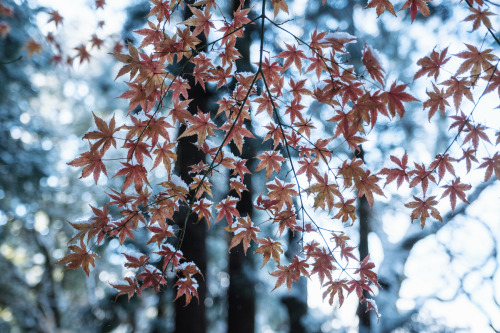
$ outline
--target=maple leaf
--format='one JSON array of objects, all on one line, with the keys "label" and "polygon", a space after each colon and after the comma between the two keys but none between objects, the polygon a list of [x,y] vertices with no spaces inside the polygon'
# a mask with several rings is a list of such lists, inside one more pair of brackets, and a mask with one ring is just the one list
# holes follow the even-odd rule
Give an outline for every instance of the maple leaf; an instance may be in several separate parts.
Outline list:
[{"label": "maple leaf", "polygon": [[147,28],[142,29],[138,30],[134,30],[134,33],[136,33],[140,35],[145,36],[140,45],[139,44],[139,48],[143,48],[145,46],[152,44],[158,43],[162,41],[164,37],[160,27],[160,22],[155,26],[153,23],[148,20],[147,24],[148,22],[149,29]]},{"label": "maple leaf", "polygon": [[477,9],[471,6],[470,5],[469,9],[472,13],[467,17],[463,20],[466,21],[474,21],[473,24],[473,30],[471,31],[474,31],[480,27],[481,23],[487,28],[491,30],[493,30],[491,22],[488,16],[490,16],[497,15],[487,9],[482,10],[481,8],[477,8]]},{"label": "maple leaf", "polygon": [[291,292],[292,283],[295,282],[296,276],[297,274],[287,266],[278,265],[277,270],[271,273],[269,273],[273,276],[278,278],[274,288],[272,289],[274,290],[286,282],[286,285],[289,291],[290,294]]},{"label": "maple leaf", "polygon": [[190,9],[194,16],[193,17],[182,22],[182,24],[195,27],[191,35],[198,36],[202,32],[204,32],[205,37],[209,37],[210,28],[215,28],[215,26],[210,20],[211,16],[209,6],[205,7],[205,11],[203,12],[195,7],[188,5]]},{"label": "maple leaf", "polygon": [[406,84],[402,84],[398,86],[395,81],[391,86],[390,90],[382,93],[381,98],[384,104],[386,102],[390,113],[393,118],[397,110],[398,115],[402,118],[405,112],[404,107],[402,103],[403,102],[419,101],[409,94],[404,92],[407,86]]},{"label": "maple leaf", "polygon": [[122,148],[128,148],[129,150],[127,154],[127,161],[131,161],[133,155],[139,164],[143,164],[144,160],[144,155],[145,155],[150,158],[151,158],[151,156],[149,152],[150,145],[143,141],[138,142],[134,142],[130,140],[126,141]]},{"label": "maple leaf", "polygon": [[144,182],[149,185],[147,178],[147,171],[142,164],[138,164],[134,165],[129,163],[125,163],[121,162],[124,167],[117,172],[114,177],[122,176],[126,175],[125,181],[123,184],[123,190],[126,190],[134,181],[136,190],[139,192],[142,187]]},{"label": "maple leaf", "polygon": [[335,281],[331,280],[325,283],[324,287],[328,288],[323,292],[323,299],[325,299],[328,295],[329,294],[330,295],[329,302],[330,305],[333,305],[333,301],[336,294],[339,300],[339,307],[343,306],[344,298],[343,290],[347,290],[349,289],[346,283],[349,282],[345,279],[341,279],[343,280],[339,280]]},{"label": "maple leaf", "polygon": [[260,232],[259,228],[255,227],[249,216],[247,214],[246,218],[238,218],[236,223],[231,227],[235,229],[234,231],[234,235],[231,241],[228,251],[229,251],[233,248],[238,245],[242,242],[243,248],[245,255],[246,255],[247,250],[250,245],[251,240],[257,241],[257,236],[256,232]]},{"label": "maple leaf", "polygon": [[306,56],[302,50],[297,49],[297,45],[290,45],[286,43],[285,44],[287,51],[283,51],[279,53],[276,57],[283,58],[285,58],[285,62],[283,66],[282,67],[282,71],[284,71],[288,69],[291,65],[293,63],[297,69],[301,72],[302,68],[302,63],[301,59],[305,59],[307,57]]},{"label": "maple leaf", "polygon": [[466,142],[471,141],[473,146],[476,151],[477,149],[479,144],[479,140],[481,139],[487,142],[491,143],[488,137],[484,131],[487,128],[478,123],[477,125],[473,126],[471,126],[464,131],[468,133],[464,139],[463,144],[468,143]]},{"label": "maple leaf", "polygon": [[128,42],[128,49],[129,55],[125,54],[117,53],[112,54],[117,60],[125,64],[119,71],[115,79],[115,80],[119,77],[125,74],[130,72],[130,79],[132,80],[136,75],[139,70],[143,67],[139,58],[139,54],[138,50],[134,47],[132,43]]},{"label": "maple leaf", "polygon": [[356,280],[352,280],[348,282],[349,286],[348,287],[348,294],[353,293],[351,292],[355,291],[358,298],[361,299],[363,298],[363,290],[365,290],[373,294],[372,290],[366,281]]},{"label": "maple leaf", "polygon": [[225,140],[223,144],[227,144],[233,140],[241,155],[243,151],[243,141],[244,137],[255,138],[255,137],[245,126],[242,120],[237,120],[235,124],[227,123],[219,128],[227,132]]},{"label": "maple leaf", "polygon": [[283,250],[281,248],[281,243],[276,241],[272,241],[268,236],[265,240],[260,238],[256,241],[261,245],[256,249],[255,253],[263,254],[263,263],[261,267],[264,267],[271,257],[271,255],[273,259],[279,266],[280,262],[280,253],[283,253]]},{"label": "maple leaf", "polygon": [[172,245],[167,243],[162,245],[161,251],[157,252],[156,253],[163,257],[163,268],[161,269],[165,270],[169,263],[173,263],[172,264],[176,269],[180,264],[180,260],[184,258],[181,250],[176,250]]},{"label": "maple leaf", "polygon": [[438,78],[441,67],[449,61],[450,57],[446,58],[448,48],[446,48],[439,53],[433,50],[430,56],[427,56],[418,60],[417,65],[421,66],[422,68],[418,70],[416,74],[414,75],[413,80],[414,80],[426,74],[428,78],[433,75],[435,80]]},{"label": "maple leaf", "polygon": [[[209,180],[204,177],[200,175],[195,177],[190,185],[190,189],[192,190],[196,190],[196,194],[195,195],[196,199],[202,198],[200,197],[204,194],[205,194],[211,197],[213,196],[212,193],[211,187],[212,185]],[[230,221],[227,222],[231,223]]]},{"label": "maple leaf", "polygon": [[[413,210],[410,217],[412,221],[416,219],[420,218],[421,225],[422,229],[424,228],[426,219],[431,216],[443,223],[443,220],[438,210],[434,207],[438,202],[435,196],[432,196],[426,199],[425,198],[421,199],[413,195],[415,201],[404,204],[406,205],[404,206]],[[430,210],[430,215],[428,214]]]},{"label": "maple leaf", "polygon": [[99,131],[94,131],[86,133],[83,137],[83,139],[94,140],[99,140],[93,144],[90,151],[99,149],[100,146],[102,155],[109,149],[112,144],[116,149],[116,139],[113,137],[114,133],[121,129],[121,127],[115,128],[115,118],[114,114],[111,120],[110,119],[109,125],[105,123],[105,121],[98,117],[93,113],[94,120]]},{"label": "maple leaf", "polygon": [[169,23],[170,21],[170,13],[172,9],[169,3],[171,1],[169,0],[150,0],[150,2],[154,5],[150,11],[147,16],[149,17],[152,16],[156,16],[157,20],[161,23],[165,18]]},{"label": "maple leaf", "polygon": [[428,2],[431,0],[407,0],[403,6],[400,10],[400,11],[405,9],[410,8],[410,12],[411,22],[412,22],[412,24],[416,17],[418,11],[420,11],[423,16],[428,17],[430,16],[430,11],[426,3],[424,2]]},{"label": "maple leaf", "polygon": [[96,9],[100,9],[99,8],[103,9],[105,4],[105,0],[95,0]]},{"label": "maple leaf", "polygon": [[241,200],[243,191],[248,191],[248,189],[241,180],[242,179],[238,176],[239,177],[230,179],[230,191],[233,190],[235,191],[240,199]]},{"label": "maple leaf", "polygon": [[96,185],[102,171],[107,177],[106,167],[102,161],[103,153],[100,151],[94,151],[90,150],[92,151],[82,153],[79,157],[68,163],[67,164],[71,166],[78,167],[85,166],[82,171],[81,177],[79,178],[84,178],[88,176],[93,173],[94,180]]},{"label": "maple leaf", "polygon": [[425,91],[430,98],[422,104],[424,108],[429,108],[429,112],[428,117],[429,122],[438,109],[439,109],[442,115],[445,116],[445,107],[450,105],[449,104],[446,98],[447,96],[443,90],[443,89],[439,90],[433,82],[433,87],[434,91]]},{"label": "maple leaf", "polygon": [[198,214],[198,221],[201,221],[204,217],[209,227],[210,225],[210,220],[212,217],[211,211],[210,210],[213,205],[213,202],[205,198],[201,198],[200,200],[196,201],[193,205],[193,212]]},{"label": "maple leaf", "polygon": [[492,71],[495,67],[489,62],[496,60],[496,56],[490,53],[494,49],[486,49],[481,52],[474,46],[469,44],[465,44],[469,51],[464,51],[455,55],[456,56],[465,60],[458,69],[456,75],[458,75],[470,70],[471,76],[478,76],[483,71],[487,73]]},{"label": "maple leaf", "polygon": [[353,224],[356,220],[356,208],[353,204],[355,201],[355,199],[350,199],[345,201],[344,197],[340,197],[340,202],[335,203],[334,206],[335,207],[339,209],[338,213],[332,218],[339,219],[343,222],[347,222],[350,218]]},{"label": "maple leaf", "polygon": [[80,46],[73,48],[78,51],[76,57],[79,57],[80,59],[80,64],[82,64],[85,60],[88,62],[90,62],[90,53],[88,53],[88,52],[85,45],[81,44]]},{"label": "maple leaf", "polygon": [[137,255],[133,254],[122,253],[126,258],[128,262],[124,264],[125,267],[130,268],[138,268],[144,266],[148,263],[150,258],[146,255],[142,254]]},{"label": "maple leaf", "polygon": [[467,184],[460,183],[460,176],[453,181],[451,185],[447,185],[443,186],[442,187],[446,189],[444,193],[442,194],[441,198],[442,198],[449,195],[452,209],[452,213],[453,213],[456,206],[456,201],[457,197],[461,199],[465,203],[469,204],[469,203],[466,198],[464,191],[469,190],[473,187],[472,186]]},{"label": "maple leaf", "polygon": [[295,185],[290,183],[286,183],[285,181],[281,182],[278,178],[274,178],[275,184],[268,183],[264,186],[267,187],[269,191],[268,195],[271,200],[278,200],[278,203],[276,204],[276,208],[279,212],[284,205],[290,209],[293,205],[293,196],[298,196],[298,192],[294,189]]},{"label": "maple leaf", "polygon": [[366,280],[370,281],[377,286],[380,287],[379,283],[378,282],[377,274],[371,270],[375,267],[375,263],[369,262],[369,255],[370,257],[369,253],[363,260],[360,264],[360,267],[354,271],[354,274],[359,274],[361,283],[362,282],[367,282]]},{"label": "maple leaf", "polygon": [[130,277],[126,277],[124,282],[129,283],[127,284],[112,284],[110,283],[111,286],[119,291],[115,298],[115,301],[120,295],[125,294],[129,295],[128,296],[128,300],[137,292],[138,296],[140,296],[141,292],[139,288],[138,287],[138,283],[137,279],[133,279]]},{"label": "maple leaf", "polygon": [[363,56],[362,61],[364,66],[365,66],[367,71],[373,79],[377,80],[383,87],[384,83],[383,84],[384,77],[383,70],[371,47],[365,45],[363,52]]},{"label": "maple leaf", "polygon": [[497,151],[493,157],[487,157],[482,159],[486,162],[484,162],[478,167],[481,168],[486,168],[484,181],[487,182],[491,177],[494,170],[494,173],[497,179],[500,179],[500,155]]},{"label": "maple leaf", "polygon": [[272,0],[272,6],[274,6],[274,15],[275,19],[276,17],[280,10],[281,10],[288,14],[288,6],[286,2],[286,0]]},{"label": "maple leaf", "polygon": [[298,281],[301,275],[308,277],[310,276],[306,269],[310,265],[306,263],[306,260],[301,260],[295,255],[293,260],[291,264],[287,266],[278,265],[278,269],[270,274],[278,278],[278,279],[273,290],[274,290],[286,282],[286,285],[290,294],[291,292],[292,283]]},{"label": "maple leaf", "polygon": [[175,237],[172,226],[169,225],[163,222],[164,223],[160,223],[160,227],[152,226],[146,228],[153,233],[153,235],[149,241],[145,244],[150,244],[155,242],[157,243],[159,248],[163,242],[167,237]]},{"label": "maple leaf", "polygon": [[24,49],[28,51],[28,58],[31,58],[36,52],[39,56],[43,48],[42,44],[41,44],[37,42],[34,39],[30,38],[23,47],[22,49]]},{"label": "maple leaf", "polygon": [[236,208],[236,204],[240,201],[236,198],[229,196],[224,200],[222,201],[217,205],[214,208],[218,210],[218,214],[215,223],[216,223],[224,217],[225,217],[230,227],[232,226],[233,220],[233,216],[236,217],[240,217],[239,211]]},{"label": "maple leaf", "polygon": [[[294,99],[289,106],[288,104],[285,110],[285,115],[290,113],[290,119],[292,123],[294,123],[296,118],[302,119],[302,115],[301,111],[306,107],[300,104],[298,99]],[[306,136],[310,137],[310,133]],[[300,133],[300,128],[299,131]]]},{"label": "maple leaf", "polygon": [[461,103],[462,97],[464,96],[473,102],[473,98],[471,90],[469,86],[467,86],[471,84],[471,81],[465,78],[459,80],[457,77],[453,76],[440,84],[448,86],[446,93],[446,97],[453,96],[453,102],[457,111]]},{"label": "maple leaf", "polygon": [[416,169],[409,172],[408,173],[409,176],[416,176],[411,180],[410,184],[410,188],[415,186],[419,184],[421,184],[422,189],[424,196],[425,196],[427,188],[428,188],[429,181],[436,183],[435,177],[431,174],[432,170],[426,170],[425,166],[424,164],[420,164],[414,163]]},{"label": "maple leaf", "polygon": [[324,210],[326,204],[328,208],[329,213],[334,206],[334,195],[341,198],[341,194],[338,189],[338,185],[329,182],[327,173],[324,173],[323,177],[319,176],[315,176],[318,183],[313,185],[309,187],[307,191],[315,194],[314,199],[314,203],[313,207],[316,209],[319,207]]},{"label": "maple leaf", "polygon": [[188,276],[180,279],[174,284],[174,286],[178,286],[178,289],[176,297],[174,301],[181,297],[183,295],[185,295],[186,302],[185,305],[186,307],[191,301],[193,296],[197,298],[198,302],[199,302],[198,292],[197,291],[198,285],[197,281],[193,278]]},{"label": "maple leaf", "polygon": [[255,157],[261,160],[254,172],[256,172],[266,168],[266,181],[268,180],[274,170],[277,173],[279,173],[281,169],[281,162],[287,160],[277,151],[267,151]]},{"label": "maple leaf", "polygon": [[397,16],[394,10],[392,3],[388,0],[371,0],[364,9],[371,8],[376,8],[377,17],[378,17],[387,10],[395,16]]},{"label": "maple leaf", "polygon": [[62,24],[63,20],[63,18],[59,13],[58,11],[54,10],[53,10],[49,12],[50,17],[47,23],[54,22],[57,28],[59,24]]},{"label": "maple leaf", "polygon": [[360,159],[353,158],[349,164],[345,160],[337,173],[343,177],[344,181],[344,188],[351,187],[355,183],[359,182],[361,178],[366,176],[366,172],[360,167],[364,162]]},{"label": "maple leaf", "polygon": [[161,162],[170,177],[172,167],[171,160],[176,161],[177,159],[177,154],[172,151],[176,147],[176,143],[172,143],[164,142],[162,146],[158,145],[156,149],[152,153],[156,155],[152,169],[156,168]]},{"label": "maple leaf", "polygon": [[437,168],[438,170],[439,182],[444,176],[447,169],[451,174],[455,176],[455,171],[453,165],[450,163],[456,160],[455,159],[450,157],[448,153],[444,155],[438,154],[435,159],[431,164],[428,169],[434,170]]},{"label": "maple leaf", "polygon": [[310,275],[316,274],[317,272],[320,282],[320,284],[323,285],[324,278],[327,277],[332,281],[332,277],[331,273],[336,269],[333,264],[334,260],[333,256],[329,253],[326,252],[326,249],[322,249],[321,251],[317,251],[312,254],[314,261],[312,265],[312,269]]},{"label": "maple leaf", "polygon": [[478,162],[478,161],[475,155],[476,155],[476,150],[472,148],[470,148],[466,150],[462,149],[463,151],[463,156],[459,159],[457,161],[465,160],[466,162],[466,167],[468,173],[471,169],[471,163],[474,162]]},{"label": "maple leaf", "polygon": [[401,160],[394,156],[390,156],[391,161],[395,163],[399,168],[395,168],[391,169],[385,168],[380,171],[380,174],[387,175],[386,182],[384,185],[384,188],[388,184],[397,179],[397,188],[399,188],[405,179],[409,183],[409,174],[406,172],[408,159],[407,153],[406,152]]},{"label": "maple leaf", "polygon": [[377,184],[379,178],[375,175],[370,175],[370,171],[367,171],[365,175],[359,180],[355,182],[355,186],[358,191],[358,196],[360,199],[364,194],[371,208],[374,202],[373,193],[375,193],[385,197],[383,192]]},{"label": "maple leaf", "polygon": [[104,42],[105,41],[99,38],[98,38],[96,34],[93,34],[90,41],[92,45],[91,44],[91,49],[95,47],[97,47],[97,49],[100,49]]},{"label": "maple leaf", "polygon": [[297,162],[301,165],[301,166],[297,172],[297,176],[298,175],[305,173],[309,183],[311,182],[312,176],[319,176],[318,166],[319,164],[317,159],[302,159]]},{"label": "maple leaf", "polygon": [[212,121],[210,117],[210,113],[205,114],[198,108],[197,115],[191,117],[187,120],[191,124],[178,138],[178,139],[189,136],[197,135],[197,141],[200,146],[206,139],[206,135],[215,136],[214,129],[217,129],[217,127]]},{"label": "maple leaf", "polygon": [[89,265],[93,265],[91,266],[95,268],[94,259],[98,257],[98,255],[94,253],[91,253],[87,250],[82,238],[80,240],[80,247],[76,245],[72,245],[68,247],[73,252],[64,257],[54,264],[61,264],[66,265],[65,269],[76,269],[82,267],[85,272],[88,276],[90,272]]}]

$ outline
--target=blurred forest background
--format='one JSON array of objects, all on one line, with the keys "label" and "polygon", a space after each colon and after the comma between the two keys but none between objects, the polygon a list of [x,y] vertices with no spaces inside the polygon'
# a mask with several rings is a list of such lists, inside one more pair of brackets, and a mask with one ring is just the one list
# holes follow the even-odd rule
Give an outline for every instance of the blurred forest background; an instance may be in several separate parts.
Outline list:
[{"label": "blurred forest background", "polygon": [[[267,269],[259,270],[261,262],[252,256],[253,246],[244,257],[241,246],[227,253],[228,235],[218,224],[185,241],[183,252],[193,251],[194,261],[206,272],[199,304],[195,301],[185,308],[183,302],[172,302],[175,292],[169,289],[160,293],[144,292],[142,297],[115,297],[116,292],[110,285],[121,275],[123,250],[115,238],[99,248],[97,266],[88,279],[81,270],[65,271],[52,263],[62,258],[73,231],[66,221],[78,221],[91,215],[91,208],[106,200],[107,182],[101,178],[98,192],[91,179],[79,180],[80,172],[67,166],[87,144],[80,139],[92,124],[92,112],[104,117],[123,117],[128,109],[123,100],[116,99],[125,89],[124,84],[113,80],[119,67],[108,53],[113,51],[114,41],[140,43],[133,31],[145,27],[150,6],[148,1],[110,1],[105,9],[96,11],[94,1],[81,1],[70,10],[64,1],[43,1],[1,0],[0,5],[12,10],[13,15],[0,14],[0,20],[9,23],[10,32],[0,39],[0,271],[0,332],[358,332],[483,332],[500,330],[500,282],[498,248],[500,237],[499,181],[478,185],[469,197],[470,206],[459,205],[453,214],[443,215],[444,224],[430,224],[422,230],[418,224],[410,224],[409,213],[401,204],[410,193],[394,192],[371,209],[362,202],[358,208],[359,220],[347,232],[359,245],[361,258],[369,252],[377,266],[381,287],[375,296],[382,318],[378,319],[348,299],[341,309],[323,302],[317,280],[301,281],[293,286],[291,294],[284,287],[270,293],[275,283]],[[377,50],[391,78],[411,84],[418,59],[428,54],[437,43],[441,48],[471,41],[470,26],[459,27],[468,10],[456,1],[431,1],[429,6],[433,14],[429,20],[419,16],[411,27],[404,11],[395,16],[383,15],[377,21],[375,11],[364,11],[365,1],[329,0],[321,7],[321,1],[288,1],[295,19],[286,26],[298,35],[309,36],[315,28],[345,31],[360,39],[350,47],[353,63],[359,58],[365,41]],[[428,160],[448,146],[447,123],[442,119],[429,124],[426,112],[416,109],[407,113],[402,121],[377,125],[372,134],[385,144],[363,146],[366,163],[381,168],[385,157],[394,152],[413,151]],[[87,40],[101,19],[106,21],[101,33],[112,37],[99,50],[92,48],[90,63],[74,60],[74,70],[51,61],[53,51],[45,38],[49,32],[59,33],[67,48],[72,49],[76,40]],[[244,59],[237,62],[238,72],[251,71],[252,50],[259,39],[259,31],[249,28],[237,46]],[[237,209],[252,213],[245,205],[259,194],[263,175],[254,175],[248,196]],[[57,31],[54,22],[48,23],[48,13],[60,5],[65,8],[62,32]],[[280,49],[286,37],[274,32],[264,37],[270,52]],[[28,57],[24,46],[31,37],[44,43],[41,53]],[[240,0],[220,1],[225,15],[230,16],[239,5]],[[411,90],[417,98],[426,94],[416,81]],[[227,184],[221,184],[215,195],[221,197],[229,190]],[[289,235],[288,249],[293,249],[299,235]],[[247,147],[249,156],[259,149],[256,139],[253,146]],[[500,14],[500,6],[491,3],[491,11]],[[486,40],[472,40],[476,45],[490,42]],[[471,173],[470,183],[480,183]],[[210,103],[210,90],[203,103]],[[330,122],[323,130],[333,131]]]}]

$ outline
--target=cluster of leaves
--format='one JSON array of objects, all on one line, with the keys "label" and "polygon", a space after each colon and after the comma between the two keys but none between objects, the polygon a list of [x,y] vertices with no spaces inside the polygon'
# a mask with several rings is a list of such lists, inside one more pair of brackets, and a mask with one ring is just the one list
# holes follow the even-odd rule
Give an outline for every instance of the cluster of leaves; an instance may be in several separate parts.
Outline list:
[{"label": "cluster of leaves", "polygon": [[[53,64],[58,65],[64,64],[71,67],[75,59],[79,59],[79,63],[89,62],[91,56],[90,51],[95,48],[100,50],[106,39],[102,39],[95,33],[89,38],[90,50],[86,42],[72,48],[72,55],[65,53],[65,48],[59,40],[58,36],[49,31],[44,37],[32,37],[25,41],[23,48],[27,53],[27,57],[30,58],[35,54],[40,55],[43,49],[49,49],[53,55],[50,60]],[[57,29],[63,26],[64,17],[56,10],[45,9],[48,18],[47,23],[54,24]],[[15,10],[9,6],[0,2],[0,18],[4,17],[7,18],[15,16]],[[11,27],[8,20],[0,21],[0,38],[3,39],[10,35]],[[120,41],[112,41],[114,52],[121,52],[124,46]],[[96,10],[105,8],[105,0],[95,0],[94,6]],[[102,29],[105,24],[105,20],[100,20],[97,24],[97,29]]]},{"label": "cluster of leaves", "polygon": [[[208,225],[226,220],[227,231],[233,233],[230,249],[242,242],[245,253],[253,242],[258,245],[256,252],[263,255],[263,267],[272,258],[278,268],[270,274],[277,278],[275,289],[285,283],[288,289],[302,276],[308,277],[316,274],[325,289],[323,297],[342,305],[345,293],[355,295],[371,309],[377,309],[372,300],[363,298],[363,289],[372,292],[371,285],[378,285],[374,265],[367,257],[360,261],[353,253],[355,247],[347,246],[348,237],[342,232],[322,229],[314,220],[310,211],[322,210],[333,219],[351,225],[356,221],[356,200],[364,196],[372,207],[376,195],[384,196],[382,182],[421,188],[421,195],[405,205],[412,210],[411,219],[420,219],[422,227],[430,216],[442,222],[436,195],[428,196],[429,186],[453,177],[443,188],[442,197],[449,197],[453,211],[458,198],[467,203],[465,192],[472,186],[462,183],[455,173],[454,164],[465,161],[468,172],[478,161],[478,142],[490,143],[488,127],[473,121],[470,114],[458,113],[463,96],[473,101],[472,91],[482,81],[487,83],[484,93],[500,93],[500,75],[491,49],[481,50],[471,45],[454,57],[462,63],[456,73],[440,83],[434,83],[422,108],[429,110],[429,121],[438,109],[444,117],[452,99],[456,111],[451,129],[457,132],[451,145],[462,140],[463,156],[451,157],[447,149],[429,164],[415,162],[412,168],[406,155],[389,157],[396,167],[372,171],[356,153],[351,159],[345,150],[357,151],[381,116],[392,120],[405,115],[407,103],[419,101],[408,93],[406,84],[386,81],[385,72],[374,50],[368,45],[362,51],[361,70],[343,62],[348,44],[356,42],[356,37],[343,32],[314,31],[307,41],[293,35],[265,13],[269,4],[262,0],[262,12],[253,19],[247,17],[252,9],[241,6],[233,14],[233,20],[214,20],[219,6],[214,0],[202,0],[188,7],[194,16],[178,24],[170,23],[184,5],[179,0],[153,0],[148,27],[135,32],[145,37],[137,48],[129,42],[127,53],[114,55],[123,65],[117,77],[128,74],[128,90],[119,97],[129,100],[128,124],[117,125],[114,116],[108,123],[94,114],[97,129],[84,135],[91,148],[69,164],[83,169],[82,177],[93,176],[96,184],[101,174],[107,175],[106,153],[113,147],[122,154],[121,167],[112,177],[125,177],[122,186],[109,192],[110,202],[101,208],[92,208],[95,215],[88,223],[71,224],[78,232],[74,239],[80,241],[80,246],[72,245],[70,254],[58,262],[72,268],[82,266],[87,274],[95,256],[86,247],[94,240],[92,247],[99,246],[105,237],[117,237],[122,244],[142,228],[150,231],[149,244],[154,244],[163,263],[162,270],[149,265],[149,256],[125,254],[127,267],[139,269],[135,276],[113,286],[129,298],[150,286],[157,290],[166,285],[166,270],[171,269],[179,275],[177,298],[186,295],[186,304],[197,295],[196,275],[202,275],[194,263],[185,261],[179,248],[187,221],[176,218],[182,207]],[[241,216],[236,207],[243,191],[248,191],[244,176],[265,170],[266,178],[265,191],[253,202],[254,208],[265,212],[269,218],[258,223],[275,225],[276,233],[267,235],[247,216]],[[253,73],[236,73],[235,61],[242,56],[235,47],[237,39],[244,37],[245,27],[260,23],[261,43],[259,57]],[[206,161],[190,167],[191,181],[188,185],[173,172],[178,142],[196,136],[196,147],[206,155]],[[211,84],[220,92],[217,113],[198,109],[196,113],[189,112],[190,75],[204,90]],[[286,231],[317,235],[323,244],[313,241],[305,242],[290,264],[284,263],[281,236]],[[434,52],[418,61],[419,69],[414,79],[426,76],[437,80],[450,57],[446,49]],[[254,170],[250,170],[246,160],[230,152],[229,144],[234,143],[240,154],[245,150],[244,138],[262,141],[263,151],[254,157],[260,162]],[[212,202],[211,177],[214,172],[227,176],[230,187],[239,197],[228,196],[216,203]],[[274,56],[264,50],[265,35],[273,34],[279,30],[296,40]],[[479,167],[485,169],[485,180],[500,175],[500,156],[497,151],[492,157],[484,157]],[[479,1],[467,20],[490,29],[487,10]],[[319,105],[328,122],[336,124],[335,133],[327,135],[319,130],[322,120],[314,115],[313,105]],[[409,8],[412,22],[418,10],[428,17],[429,10],[423,0],[408,0],[401,9]],[[389,0],[372,0],[366,8],[376,7],[379,16],[385,9],[396,15]],[[272,0],[274,15],[289,11],[285,0]],[[160,184],[151,184],[152,173],[163,168],[167,176]],[[261,139],[246,126],[253,121],[267,132]],[[108,210],[114,205],[120,212],[118,217],[111,217]],[[184,71],[188,64],[194,69],[190,72]],[[186,129],[176,135],[176,130],[182,126]],[[500,139],[498,131],[495,146]]]}]

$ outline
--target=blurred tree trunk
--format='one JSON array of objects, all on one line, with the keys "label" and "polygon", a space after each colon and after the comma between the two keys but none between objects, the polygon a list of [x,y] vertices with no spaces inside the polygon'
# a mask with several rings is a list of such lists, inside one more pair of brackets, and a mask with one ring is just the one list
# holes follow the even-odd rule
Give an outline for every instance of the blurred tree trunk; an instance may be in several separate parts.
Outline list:
[{"label": "blurred tree trunk", "polygon": [[[205,333],[207,328],[205,302],[206,294],[206,281],[199,281],[199,286],[198,291],[199,303],[194,299],[187,307],[182,300],[175,302],[175,333]],[[188,218],[186,226],[185,235],[181,246],[181,250],[186,260],[194,262],[198,267],[206,279],[207,266],[206,245],[205,243],[207,227],[204,221],[198,223],[196,214],[191,214]],[[197,164],[205,159],[205,155],[192,144],[196,142],[196,136],[190,136],[179,140],[177,151],[177,159],[175,167],[176,173],[188,184],[192,182],[189,172],[189,166]],[[195,85],[194,79],[192,75],[186,75],[184,78],[188,79],[191,88],[189,90],[189,99],[193,99],[189,106],[189,112],[193,115],[197,113],[197,107],[204,112],[209,112],[208,104],[211,94],[209,90],[205,91],[199,84]],[[177,219],[178,224],[182,229],[186,217],[187,209],[182,209]],[[184,16],[185,20],[192,16],[192,12],[187,5],[195,3],[192,0],[186,1]],[[185,68],[184,73],[192,72],[193,66],[188,64]],[[185,131],[186,127],[182,125],[179,131],[179,135]],[[206,39],[199,35],[202,44],[206,43]]]},{"label": "blurred tree trunk", "polygon": [[[230,282],[227,294],[228,300],[227,333],[255,333],[255,289],[254,264],[252,260],[252,251],[247,251],[246,257],[241,244],[232,249],[229,255],[229,266],[228,264]],[[250,49],[251,41],[250,36],[255,29],[251,26],[245,30],[245,37],[237,40],[236,47],[242,56],[236,63],[238,72],[248,72],[252,70],[250,62]],[[236,206],[241,216],[252,216],[253,203],[253,197],[252,176],[247,174],[243,180],[249,191],[243,191],[241,199]],[[255,155],[256,148],[254,140],[248,140],[245,144],[245,150],[241,156],[242,159],[250,158]],[[240,5],[240,0],[233,0],[232,5],[232,13],[237,10]],[[247,128],[252,131],[251,124],[246,122]],[[237,152],[233,144],[232,149],[234,154]],[[248,0],[247,0],[244,5],[248,7]]]}]

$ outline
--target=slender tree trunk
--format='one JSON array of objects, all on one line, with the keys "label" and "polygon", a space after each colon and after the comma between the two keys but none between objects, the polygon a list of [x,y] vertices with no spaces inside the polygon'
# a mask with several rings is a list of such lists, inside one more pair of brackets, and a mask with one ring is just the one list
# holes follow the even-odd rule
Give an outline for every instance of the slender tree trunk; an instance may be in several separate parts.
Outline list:
[{"label": "slender tree trunk", "polygon": [[[232,249],[229,255],[229,271],[230,283],[227,294],[228,300],[227,333],[255,333],[255,279],[253,275],[254,268],[254,264],[252,260],[252,251],[247,251],[246,257],[241,244]],[[251,41],[249,37],[253,28],[250,27],[246,30],[245,37],[237,40],[236,47],[242,56],[242,58],[236,62],[238,71],[251,71],[252,67],[249,61],[250,57],[250,47]],[[245,175],[244,181],[249,191],[242,192],[242,197],[236,206],[241,216],[252,215],[253,206],[252,201],[253,192],[251,175]],[[251,158],[255,154],[255,149],[253,140],[249,140],[245,142],[245,150],[241,158]],[[232,10],[236,11],[240,5],[240,0],[233,0]],[[247,123],[247,128],[251,131],[251,124]],[[249,5],[247,0],[245,5]]]},{"label": "slender tree trunk", "polygon": [[[182,300],[175,302],[175,333],[205,333],[207,328],[206,315],[206,310],[204,302],[206,297],[206,281],[198,281],[199,285],[198,290],[199,303],[195,300],[185,307]],[[186,228],[181,248],[184,257],[189,261],[193,261],[198,267],[206,279],[207,265],[206,246],[205,242],[206,238],[207,226],[203,221],[198,223],[196,214],[191,214],[188,218],[185,228]],[[176,172],[188,185],[192,181],[189,171],[189,166],[197,164],[205,159],[205,155],[192,144],[196,142],[196,136],[190,136],[179,140],[177,151],[177,159],[175,167]],[[211,92],[203,90],[200,84],[195,85],[194,79],[192,75],[186,75],[184,78],[189,80],[190,87],[189,92],[189,99],[193,99],[189,106],[189,112],[193,115],[197,113],[197,107],[204,112],[208,112],[208,102],[211,96]],[[176,221],[182,229],[187,213],[187,209],[182,209]],[[190,0],[186,2],[184,17],[186,20],[193,15],[187,5],[194,2]],[[192,72],[193,66],[187,65],[184,73]],[[185,126],[181,126],[179,134],[186,130]],[[199,37],[202,43],[206,43],[206,39]]]}]

